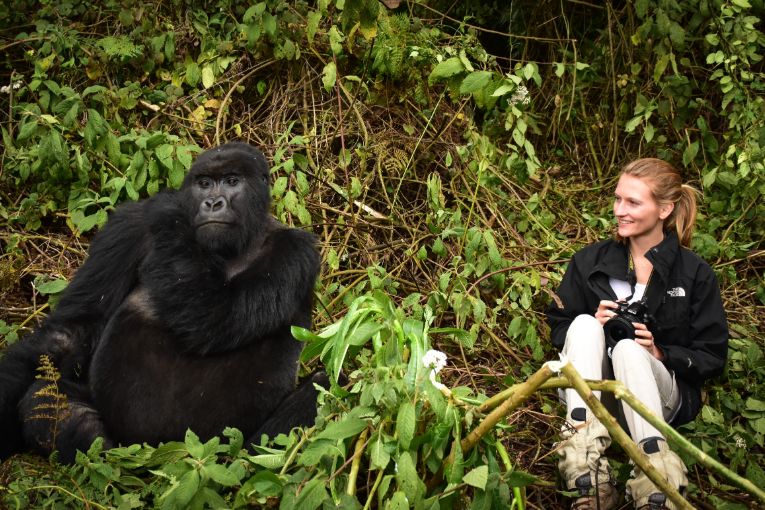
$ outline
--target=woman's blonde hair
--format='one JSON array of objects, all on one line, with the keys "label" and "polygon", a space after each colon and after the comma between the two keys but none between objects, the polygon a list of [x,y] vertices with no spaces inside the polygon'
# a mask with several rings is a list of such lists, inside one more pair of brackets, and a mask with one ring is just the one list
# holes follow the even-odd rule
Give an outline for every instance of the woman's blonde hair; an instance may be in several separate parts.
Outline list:
[{"label": "woman's blonde hair", "polygon": [[[692,186],[682,183],[682,178],[679,172],[670,164],[660,159],[654,158],[642,158],[628,163],[622,170],[621,175],[630,175],[644,180],[651,191],[653,198],[661,205],[673,203],[675,208],[664,221],[664,232],[669,231],[674,228],[682,245],[686,247],[690,246],[693,231],[697,212],[697,200],[698,190]],[[624,241],[618,234],[616,238],[620,241]]]}]

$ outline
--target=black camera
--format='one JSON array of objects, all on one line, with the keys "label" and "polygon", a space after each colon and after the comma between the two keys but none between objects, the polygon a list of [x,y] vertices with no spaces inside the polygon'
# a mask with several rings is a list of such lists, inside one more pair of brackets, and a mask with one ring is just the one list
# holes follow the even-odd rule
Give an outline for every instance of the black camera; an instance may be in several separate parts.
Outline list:
[{"label": "black camera", "polygon": [[647,311],[647,305],[642,301],[630,303],[622,301],[617,302],[618,307],[615,311],[616,315],[604,323],[604,330],[606,345],[610,351],[621,339],[635,339],[635,329],[632,323],[641,323],[646,325],[650,329],[651,318]]}]

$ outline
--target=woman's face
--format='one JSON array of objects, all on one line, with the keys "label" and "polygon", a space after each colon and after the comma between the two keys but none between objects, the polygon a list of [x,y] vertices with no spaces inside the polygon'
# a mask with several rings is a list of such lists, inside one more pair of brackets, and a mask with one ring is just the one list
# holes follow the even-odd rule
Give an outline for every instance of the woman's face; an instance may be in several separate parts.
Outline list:
[{"label": "woman's face", "polygon": [[646,237],[662,237],[664,219],[666,219],[673,209],[673,204],[661,205],[653,198],[650,188],[641,178],[624,174],[619,179],[615,193],[614,209],[614,215],[617,220],[618,234],[623,238]]}]

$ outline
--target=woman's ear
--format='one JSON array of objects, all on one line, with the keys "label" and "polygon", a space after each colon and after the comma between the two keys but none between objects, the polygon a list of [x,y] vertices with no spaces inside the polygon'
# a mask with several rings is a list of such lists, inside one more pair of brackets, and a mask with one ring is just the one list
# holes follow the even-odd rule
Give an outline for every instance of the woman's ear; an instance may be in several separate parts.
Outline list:
[{"label": "woman's ear", "polygon": [[660,205],[659,217],[661,220],[665,220],[672,212],[674,210],[675,204],[671,202],[669,203]]}]

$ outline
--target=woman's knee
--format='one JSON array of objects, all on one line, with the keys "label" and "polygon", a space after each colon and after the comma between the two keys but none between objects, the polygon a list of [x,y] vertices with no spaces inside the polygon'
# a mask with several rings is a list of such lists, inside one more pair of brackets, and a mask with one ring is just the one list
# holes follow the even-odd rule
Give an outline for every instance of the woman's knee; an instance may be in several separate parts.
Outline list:
[{"label": "woman's knee", "polygon": [[572,322],[567,332],[566,339],[566,344],[569,345],[573,343],[579,344],[596,345],[602,345],[604,341],[603,329],[600,323],[593,315],[583,314],[577,316]]},{"label": "woman's knee", "polygon": [[612,349],[611,356],[614,372],[618,374],[620,368],[631,366],[644,360],[649,362],[650,353],[641,345],[631,339],[620,340]]}]

